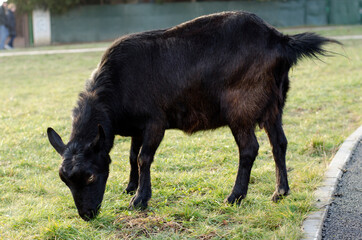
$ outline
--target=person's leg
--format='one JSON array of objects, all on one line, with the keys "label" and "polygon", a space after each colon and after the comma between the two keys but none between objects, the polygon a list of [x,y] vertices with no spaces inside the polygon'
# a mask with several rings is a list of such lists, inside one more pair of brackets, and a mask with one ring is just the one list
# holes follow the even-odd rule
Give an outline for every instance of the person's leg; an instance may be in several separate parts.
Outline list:
[{"label": "person's leg", "polygon": [[13,36],[10,36],[10,39],[7,45],[11,48],[14,48],[13,44],[15,37],[15,35],[11,35]]},{"label": "person's leg", "polygon": [[9,32],[7,28],[6,29],[5,25],[0,25],[0,49],[4,49],[5,42],[8,37]]}]

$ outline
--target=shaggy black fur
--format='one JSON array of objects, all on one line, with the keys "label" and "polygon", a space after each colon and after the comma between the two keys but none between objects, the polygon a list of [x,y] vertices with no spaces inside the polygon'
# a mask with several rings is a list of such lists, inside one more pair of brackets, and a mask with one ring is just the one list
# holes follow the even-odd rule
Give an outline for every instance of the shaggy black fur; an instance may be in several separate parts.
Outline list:
[{"label": "shaggy black fur", "polygon": [[239,168],[234,188],[226,200],[230,203],[238,203],[246,196],[251,169],[259,148],[254,132],[256,124],[265,129],[271,142],[276,168],[277,187],[272,199],[276,201],[282,196],[288,194],[289,190],[285,160],[287,141],[282,128],[282,114],[289,87],[288,71],[302,57],[313,57],[326,52],[321,47],[328,42],[337,42],[311,33],[304,33],[291,36],[283,35],[254,14],[243,12],[224,12],[198,18],[169,29],[153,31],[124,36],[113,43],[104,54],[98,67],[93,74],[84,91],[80,95],[77,107],[73,111],[73,129],[69,143],[65,145],[57,133],[52,128],[47,129],[50,142],[63,158],[63,163],[59,171],[62,179],[70,188],[80,215],[87,220],[94,217],[97,213],[102,200],[109,169],[109,153],[113,145],[115,135],[132,136],[132,143],[130,157],[131,168],[129,186],[125,189],[127,193],[136,192],[129,205],[146,207],[151,195],[150,167],[157,149],[162,140],[166,129],[179,129],[190,134],[202,130],[215,129],[221,126],[229,125],[239,149]]}]

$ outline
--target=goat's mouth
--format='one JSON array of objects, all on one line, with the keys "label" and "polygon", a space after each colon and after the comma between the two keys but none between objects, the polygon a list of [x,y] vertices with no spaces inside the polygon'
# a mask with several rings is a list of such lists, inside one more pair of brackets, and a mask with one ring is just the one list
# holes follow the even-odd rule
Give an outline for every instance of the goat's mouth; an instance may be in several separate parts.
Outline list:
[{"label": "goat's mouth", "polygon": [[83,211],[79,211],[79,214],[81,218],[85,221],[89,221],[94,219],[98,214],[99,212],[100,206],[95,209],[88,209]]}]

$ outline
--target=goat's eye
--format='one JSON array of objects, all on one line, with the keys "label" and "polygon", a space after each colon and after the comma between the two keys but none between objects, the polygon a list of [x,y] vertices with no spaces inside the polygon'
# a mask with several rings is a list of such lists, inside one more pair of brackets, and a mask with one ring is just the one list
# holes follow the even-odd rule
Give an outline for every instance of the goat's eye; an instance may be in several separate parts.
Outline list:
[{"label": "goat's eye", "polygon": [[96,178],[97,177],[93,174],[87,179],[87,183],[86,184],[88,185],[94,182],[95,182]]}]

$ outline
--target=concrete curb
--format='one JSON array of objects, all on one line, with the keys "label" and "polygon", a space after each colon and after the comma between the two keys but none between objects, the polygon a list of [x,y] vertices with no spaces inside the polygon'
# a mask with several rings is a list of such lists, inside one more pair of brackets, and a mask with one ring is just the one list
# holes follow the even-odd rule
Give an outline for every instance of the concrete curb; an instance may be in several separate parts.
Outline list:
[{"label": "concrete curb", "polygon": [[321,186],[315,191],[315,195],[317,199],[315,206],[320,210],[309,215],[304,222],[302,228],[304,232],[304,236],[303,240],[320,240],[322,237],[322,230],[324,221],[332,199],[332,195],[343,172],[343,168],[350,158],[360,139],[362,139],[362,125],[357,130],[346,139],[342,145],[329,165],[325,174],[324,180]]}]

